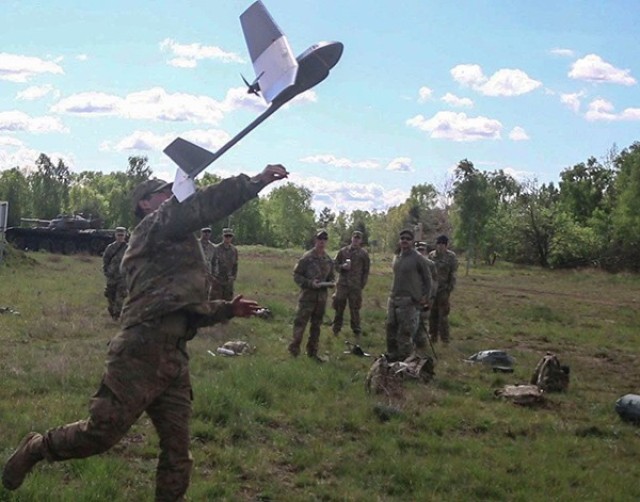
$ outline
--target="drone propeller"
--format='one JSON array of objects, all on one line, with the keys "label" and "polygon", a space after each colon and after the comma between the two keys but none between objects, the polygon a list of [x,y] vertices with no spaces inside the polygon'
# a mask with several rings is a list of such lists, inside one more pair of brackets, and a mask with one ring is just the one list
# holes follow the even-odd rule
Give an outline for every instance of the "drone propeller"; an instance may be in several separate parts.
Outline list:
[{"label": "drone propeller", "polygon": [[264,71],[259,74],[251,84],[247,81],[245,77],[241,74],[242,79],[247,87],[248,87],[247,93],[251,93],[257,95],[259,95],[260,87],[259,83],[259,79],[261,78],[264,73]]}]

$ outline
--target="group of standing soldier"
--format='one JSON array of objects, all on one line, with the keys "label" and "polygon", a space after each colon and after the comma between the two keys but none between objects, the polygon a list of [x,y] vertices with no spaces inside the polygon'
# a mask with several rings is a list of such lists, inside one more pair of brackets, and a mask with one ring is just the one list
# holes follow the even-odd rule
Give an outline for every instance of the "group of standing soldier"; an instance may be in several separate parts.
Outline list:
[{"label": "group of standing soldier", "polygon": [[[448,316],[450,309],[449,297],[455,286],[457,263],[456,255],[448,249],[448,238],[444,235],[437,238],[435,249],[427,255],[427,244],[422,242],[414,247],[414,232],[410,228],[400,231],[397,251],[392,262],[393,278],[387,308],[386,332],[387,358],[391,361],[404,360],[415,351],[423,351],[426,347],[428,335],[433,343],[441,339],[444,344],[449,342]],[[339,250],[334,260],[327,255],[326,247],[329,236],[327,230],[321,229],[315,233],[314,247],[303,255],[294,268],[294,281],[301,288],[293,328],[293,337],[288,349],[293,356],[299,356],[305,328],[310,323],[306,354],[315,360],[322,361],[318,354],[320,329],[325,312],[329,288],[336,287],[333,297],[334,318],[332,324],[334,336],[338,336],[343,326],[345,308],[349,305],[351,329],[357,343],[362,333],[360,311],[362,306],[363,292],[368,280],[370,268],[370,257],[362,246],[363,232],[353,231],[351,238],[351,243]],[[428,334],[425,324],[428,320],[429,328]]]}]

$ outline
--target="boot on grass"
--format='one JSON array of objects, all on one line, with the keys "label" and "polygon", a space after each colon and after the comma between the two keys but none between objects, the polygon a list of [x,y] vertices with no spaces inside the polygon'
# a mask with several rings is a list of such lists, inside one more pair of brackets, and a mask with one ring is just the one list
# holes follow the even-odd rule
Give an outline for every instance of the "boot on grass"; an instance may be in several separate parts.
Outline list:
[{"label": "boot on grass", "polygon": [[24,437],[16,450],[9,459],[5,465],[2,477],[3,486],[9,490],[14,490],[20,487],[26,476],[38,462],[44,459],[44,443],[42,434],[31,432]]}]

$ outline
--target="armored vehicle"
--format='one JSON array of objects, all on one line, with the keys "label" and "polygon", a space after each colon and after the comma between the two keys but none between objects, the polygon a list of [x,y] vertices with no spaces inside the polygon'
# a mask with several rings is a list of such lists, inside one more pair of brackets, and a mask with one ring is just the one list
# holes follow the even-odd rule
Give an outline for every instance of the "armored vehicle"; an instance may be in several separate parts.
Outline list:
[{"label": "armored vehicle", "polygon": [[93,254],[101,254],[109,243],[113,242],[115,238],[115,230],[98,228],[103,224],[101,220],[86,218],[80,215],[60,215],[52,220],[28,219],[22,219],[22,223],[33,226],[11,227],[5,231],[6,239],[19,249],[36,251],[43,250],[55,253],[73,254],[79,252],[85,252]]}]

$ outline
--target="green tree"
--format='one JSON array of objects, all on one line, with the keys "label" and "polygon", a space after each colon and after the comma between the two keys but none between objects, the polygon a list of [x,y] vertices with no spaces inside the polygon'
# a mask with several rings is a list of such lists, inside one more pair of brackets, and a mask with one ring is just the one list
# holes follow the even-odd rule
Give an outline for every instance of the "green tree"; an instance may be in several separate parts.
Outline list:
[{"label": "green tree", "polygon": [[288,183],[274,189],[265,200],[262,206],[264,210],[264,219],[268,224],[272,246],[288,248],[295,246],[305,247],[313,235],[315,228],[315,214],[311,207],[312,193],[309,189],[292,183]]},{"label": "green tree", "polygon": [[586,163],[580,163],[562,171],[560,175],[561,180],[559,184],[560,192],[560,202],[563,207],[578,223],[585,225],[597,209],[609,210],[609,204],[613,195],[613,182],[615,177],[613,169],[607,168],[599,163],[594,157],[590,157]]},{"label": "green tree", "polygon": [[640,268],[640,142],[636,142],[621,152],[615,162],[618,172],[615,183],[618,196],[613,213],[614,236],[616,241],[614,250],[619,256],[625,266],[636,270]]},{"label": "green tree", "polygon": [[467,256],[467,274],[471,258],[476,259],[483,252],[483,233],[490,219],[494,214],[496,207],[497,195],[495,190],[489,182],[488,176],[476,169],[471,161],[464,159],[456,166],[453,188],[454,203],[457,210],[456,227],[456,240],[466,246]]},{"label": "green tree", "polygon": [[0,200],[9,202],[9,209],[7,222],[8,226],[19,226],[21,218],[26,216],[29,212],[29,204],[31,200],[28,181],[24,174],[17,167],[0,172]]}]

